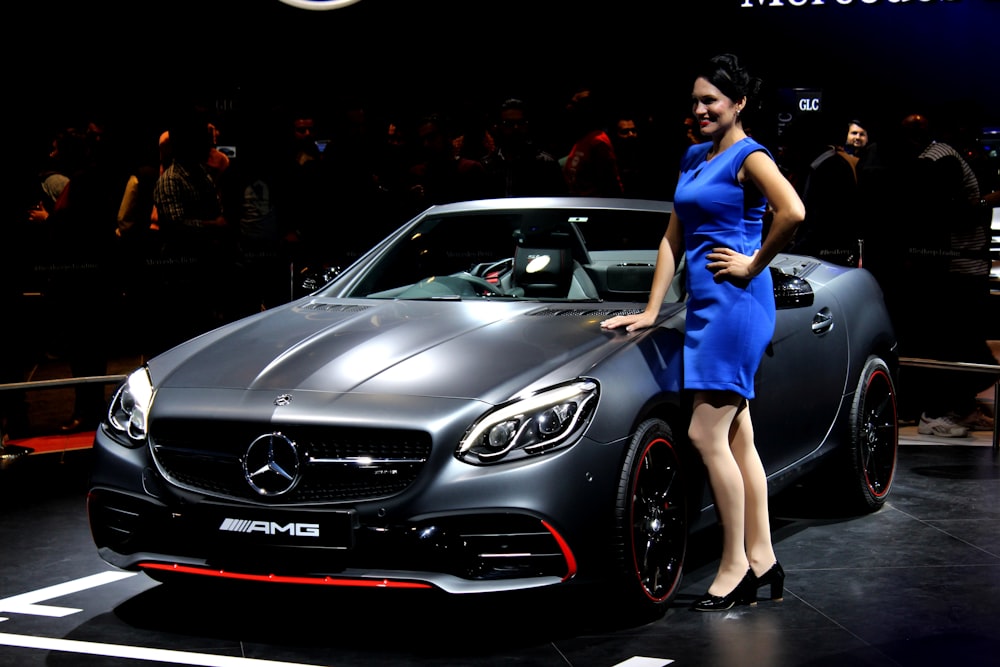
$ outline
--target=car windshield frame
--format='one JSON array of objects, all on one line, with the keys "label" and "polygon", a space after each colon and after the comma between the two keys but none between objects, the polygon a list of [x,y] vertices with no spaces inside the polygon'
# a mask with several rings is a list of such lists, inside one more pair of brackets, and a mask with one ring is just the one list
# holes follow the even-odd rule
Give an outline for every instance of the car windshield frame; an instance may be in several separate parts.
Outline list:
[{"label": "car windshield frame", "polygon": [[[420,300],[519,299],[567,301],[646,300],[658,247],[669,220],[670,207],[625,209],[616,207],[588,208],[554,206],[488,209],[431,210],[413,220],[369,252],[317,295],[346,298]],[[611,274],[613,283],[626,273],[642,288],[609,295],[605,287]]]}]

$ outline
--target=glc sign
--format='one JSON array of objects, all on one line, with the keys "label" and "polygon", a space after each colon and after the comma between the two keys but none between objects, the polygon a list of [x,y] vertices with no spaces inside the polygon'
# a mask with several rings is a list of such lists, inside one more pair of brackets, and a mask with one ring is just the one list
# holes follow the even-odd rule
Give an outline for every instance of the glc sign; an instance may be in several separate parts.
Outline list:
[{"label": "glc sign", "polygon": [[814,97],[810,98],[803,98],[798,101],[798,109],[801,111],[820,111],[821,99],[818,97]]},{"label": "glc sign", "polygon": [[782,88],[778,90],[777,111],[777,130],[779,137],[783,134],[786,126],[801,114],[822,112],[822,104],[823,90],[816,88]]}]

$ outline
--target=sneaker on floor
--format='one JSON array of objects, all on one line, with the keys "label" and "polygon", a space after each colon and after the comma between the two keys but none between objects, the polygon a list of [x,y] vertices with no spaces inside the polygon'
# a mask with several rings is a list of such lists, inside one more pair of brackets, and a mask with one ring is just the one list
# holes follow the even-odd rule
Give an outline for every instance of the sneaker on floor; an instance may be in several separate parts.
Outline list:
[{"label": "sneaker on floor", "polygon": [[958,424],[948,416],[944,416],[933,418],[927,417],[926,413],[922,413],[918,425],[918,433],[924,435],[932,435],[940,437],[967,437],[969,429],[966,427]]},{"label": "sneaker on floor", "polygon": [[982,407],[978,407],[966,417],[950,413],[949,417],[955,424],[966,427],[969,431],[994,431],[994,417],[990,416],[986,410]]}]

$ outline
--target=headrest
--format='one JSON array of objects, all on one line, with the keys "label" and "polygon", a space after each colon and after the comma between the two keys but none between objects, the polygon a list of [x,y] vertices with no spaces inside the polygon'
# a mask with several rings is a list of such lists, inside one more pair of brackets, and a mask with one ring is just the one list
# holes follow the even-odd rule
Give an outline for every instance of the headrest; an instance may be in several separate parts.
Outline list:
[{"label": "headrest", "polygon": [[549,297],[564,298],[568,296],[573,274],[573,260],[569,248],[533,248],[519,245],[516,250],[513,272],[513,283],[524,290],[524,296],[535,297]]}]

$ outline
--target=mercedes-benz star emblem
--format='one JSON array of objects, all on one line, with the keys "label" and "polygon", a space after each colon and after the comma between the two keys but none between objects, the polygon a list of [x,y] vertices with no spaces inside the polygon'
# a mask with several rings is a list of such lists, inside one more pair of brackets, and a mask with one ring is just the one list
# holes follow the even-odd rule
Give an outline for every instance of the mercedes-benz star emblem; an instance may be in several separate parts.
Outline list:
[{"label": "mercedes-benz star emblem", "polygon": [[300,463],[298,449],[295,443],[279,431],[259,436],[250,444],[242,460],[243,469],[246,481],[254,491],[263,496],[277,496],[291,491],[299,481]]}]

